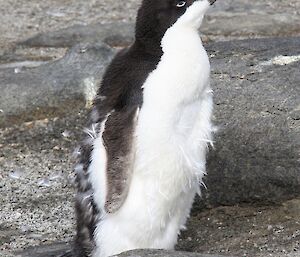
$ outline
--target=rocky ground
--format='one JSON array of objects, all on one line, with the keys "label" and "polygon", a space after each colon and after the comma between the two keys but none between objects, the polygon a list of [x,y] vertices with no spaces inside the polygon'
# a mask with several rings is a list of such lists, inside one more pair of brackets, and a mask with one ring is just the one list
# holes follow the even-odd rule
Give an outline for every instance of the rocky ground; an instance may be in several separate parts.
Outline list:
[{"label": "rocky ground", "polygon": [[[82,133],[85,122],[86,110],[80,111],[68,111],[68,115],[56,115],[56,112],[44,112],[36,120],[24,122],[21,116],[16,117],[21,120],[15,126],[13,121],[8,126],[1,125],[0,134],[0,256],[6,257],[15,256],[15,252],[21,252],[30,246],[49,245],[59,242],[70,243],[74,230],[74,217],[72,200],[74,192],[72,186],[73,176],[71,171],[73,165],[72,154]],[[135,0],[123,1],[101,0],[84,1],[66,0],[44,1],[30,0],[26,1],[8,0],[0,0],[1,31],[0,46],[0,82],[10,72],[19,74],[22,68],[30,69],[60,58],[66,53],[68,47],[63,40],[58,40],[50,47],[40,41],[38,46],[25,46],[17,43],[41,33],[46,40],[52,40],[56,32],[64,34],[70,26],[77,25],[83,26],[93,24],[98,28],[101,24],[115,22],[133,22],[139,1]],[[183,232],[178,245],[179,250],[252,257],[281,256],[295,257],[300,255],[300,199],[295,199],[271,205],[241,204],[201,210],[195,209],[189,222],[187,231]],[[207,17],[203,30],[203,37],[206,42],[247,38],[252,37],[294,36],[300,35],[300,2],[296,0],[285,1],[281,0],[273,1],[220,0]],[[213,75],[227,80],[226,74],[219,74]],[[294,123],[296,128],[299,117],[295,115]],[[296,136],[286,139],[289,144]],[[281,113],[283,106],[279,107],[276,114]],[[0,107],[0,119],[3,112]],[[295,149],[300,145],[294,144]]]},{"label": "rocky ground", "polygon": [[[81,134],[85,113],[77,113],[69,117],[48,119],[25,123],[20,126],[9,127],[1,130],[1,154],[0,158],[1,174],[0,190],[1,196],[0,229],[1,257],[15,256],[11,253],[31,246],[61,242],[70,242],[73,236],[74,216],[72,202],[73,194],[71,169],[72,165],[72,152],[76,147],[76,143]],[[207,253],[217,253],[226,255],[259,257],[274,256],[278,257],[287,256],[300,256],[300,200],[295,199],[281,204],[269,206],[241,205],[222,207],[200,211],[194,211],[188,224],[187,231],[183,232],[178,245],[178,250],[193,251]]]}]

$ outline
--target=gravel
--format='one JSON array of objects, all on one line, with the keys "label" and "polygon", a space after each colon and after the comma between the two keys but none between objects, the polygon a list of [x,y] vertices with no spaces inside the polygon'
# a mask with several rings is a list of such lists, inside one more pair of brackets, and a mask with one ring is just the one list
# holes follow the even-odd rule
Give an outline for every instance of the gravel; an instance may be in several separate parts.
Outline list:
[{"label": "gravel", "polygon": [[0,29],[1,33],[0,46],[0,50],[5,46],[9,46],[18,41],[34,35],[40,32],[56,30],[73,25],[78,24],[84,25],[101,21],[103,23],[118,21],[134,21],[137,9],[140,1],[134,0],[119,1],[111,0],[91,0],[87,1],[67,0],[52,0],[54,1],[38,0],[21,1],[15,0],[0,0],[0,12],[1,18]]},{"label": "gravel", "polygon": [[[55,0],[51,1],[41,0],[30,0],[26,1],[10,0],[0,0],[0,13],[1,17],[0,30],[1,34],[0,45],[0,53],[6,51],[7,47],[13,47],[13,43],[27,38],[33,36],[38,33],[57,30],[77,24],[83,25],[100,22],[103,23],[108,23],[116,21],[133,22],[135,19],[136,13],[141,1],[137,0],[118,1],[112,0],[91,0],[87,1],[69,0]],[[232,20],[232,24],[228,23],[227,25],[233,28],[239,28],[231,33],[230,37],[241,37],[240,33],[245,33],[246,37],[255,36],[255,31],[251,33],[246,33],[247,28],[241,29],[237,23],[248,25],[246,21],[251,19],[252,23],[265,23],[264,18],[270,19],[270,30],[273,30],[272,23],[277,21],[286,24],[283,31],[277,31],[277,33],[289,33],[289,28],[295,21],[299,21],[300,8],[300,4],[299,0],[254,1],[242,0],[220,0],[216,4],[212,11],[212,15],[208,22],[213,23],[217,21],[221,16],[226,22],[226,16],[228,21]],[[220,31],[212,38],[217,39],[229,37]],[[242,17],[242,19],[231,19],[234,17]],[[267,29],[262,32],[268,34]],[[260,27],[255,24],[257,30]],[[299,36],[300,30],[296,32]],[[274,27],[278,27],[277,23]]]},{"label": "gravel", "polygon": [[61,241],[70,241],[72,237],[74,218],[73,204],[72,200],[73,196],[72,181],[73,177],[71,173],[72,143],[76,138],[74,134],[67,137],[63,136],[64,129],[68,129],[65,122],[59,126],[56,125],[62,121],[55,118],[50,121],[47,119],[39,121],[29,122],[25,123],[18,127],[5,128],[0,131],[0,143],[1,147],[0,160],[1,173],[0,190],[1,197],[0,202],[2,207],[0,213],[0,250],[6,252],[50,242]]}]

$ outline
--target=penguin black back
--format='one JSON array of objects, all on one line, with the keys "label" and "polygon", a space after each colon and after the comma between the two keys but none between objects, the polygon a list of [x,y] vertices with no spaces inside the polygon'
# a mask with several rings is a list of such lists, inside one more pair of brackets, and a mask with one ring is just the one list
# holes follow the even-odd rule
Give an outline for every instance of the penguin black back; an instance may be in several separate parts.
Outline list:
[{"label": "penguin black back", "polygon": [[121,109],[125,106],[136,105],[134,104],[142,105],[142,91],[141,87],[152,70],[154,70],[162,55],[161,42],[162,38],[169,27],[171,27],[194,1],[194,0],[181,1],[177,0],[144,0],[138,12],[136,22],[135,37],[135,41],[130,47],[119,52],[108,67],[97,94],[94,105],[99,111],[99,119],[104,118],[103,113],[107,113],[109,108]]},{"label": "penguin black back", "polygon": [[[117,187],[113,187],[109,195],[116,195],[117,198],[124,190],[122,187],[122,180],[124,180],[126,168],[129,164],[128,159],[119,157],[128,156],[132,142],[134,118],[136,111],[143,104],[142,86],[148,75],[156,66],[159,61],[160,56],[145,53],[143,49],[133,44],[130,48],[120,51],[112,61],[106,71],[94,102],[94,106],[90,116],[89,127],[91,128],[96,124],[101,124],[107,117],[110,113],[114,112],[106,122],[106,128],[103,134],[103,140],[106,146],[108,159],[107,167],[113,171],[106,174],[112,174],[113,177],[108,177],[109,181],[117,178],[120,182]],[[75,200],[77,221],[77,234],[73,253],[74,257],[89,257],[95,245],[93,235],[95,229],[95,225],[101,215],[101,211],[97,209],[93,197],[94,190],[90,182],[88,171],[91,162],[93,146],[90,138],[83,140],[81,147],[79,161],[77,166],[79,170],[75,168],[77,188],[78,192]],[[100,127],[95,127],[96,133],[99,133]],[[127,163],[120,163],[121,158]]]}]

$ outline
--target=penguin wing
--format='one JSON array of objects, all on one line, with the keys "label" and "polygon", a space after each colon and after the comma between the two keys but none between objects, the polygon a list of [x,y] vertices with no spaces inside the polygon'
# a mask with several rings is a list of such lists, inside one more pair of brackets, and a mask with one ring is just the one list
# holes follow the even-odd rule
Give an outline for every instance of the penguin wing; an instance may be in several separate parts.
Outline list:
[{"label": "penguin wing", "polygon": [[127,196],[129,189],[132,174],[134,159],[134,133],[139,110],[139,105],[134,105],[117,111],[113,111],[107,118],[102,136],[103,141],[106,151],[107,160],[106,167],[106,188],[105,211],[109,213],[114,213],[122,206]]}]

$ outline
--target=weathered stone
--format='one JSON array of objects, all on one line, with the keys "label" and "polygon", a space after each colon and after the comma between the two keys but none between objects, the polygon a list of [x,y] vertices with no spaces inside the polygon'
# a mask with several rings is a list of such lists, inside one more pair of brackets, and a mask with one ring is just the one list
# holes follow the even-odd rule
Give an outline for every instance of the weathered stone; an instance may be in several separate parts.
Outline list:
[{"label": "weathered stone", "polygon": [[[216,208],[194,212],[188,220],[187,226],[187,230],[182,232],[176,248],[181,251],[186,251],[222,254],[226,255],[260,257],[272,256],[277,257],[289,257],[300,256],[300,237],[299,208],[296,210],[297,199],[282,204],[270,205],[266,206],[249,204],[243,204],[232,206],[223,206]],[[291,207],[295,210],[291,211],[286,209]],[[298,211],[298,216],[295,215]]]},{"label": "weathered stone", "polygon": [[201,31],[211,39],[220,41],[220,39],[243,39],[257,37],[268,37],[291,36],[295,36],[300,34],[300,28],[298,25],[300,22],[299,9],[300,5],[299,1],[291,1],[287,2],[277,1],[259,1],[237,0],[229,0],[227,1],[218,1],[210,11],[202,27]]},{"label": "weathered stone", "polygon": [[300,38],[280,38],[226,42],[221,42],[208,45],[207,49],[212,57],[212,86],[214,90],[215,114],[215,123],[219,128],[215,138],[215,150],[210,151],[208,163],[208,175],[206,179],[208,190],[204,190],[206,204],[214,206],[219,205],[229,205],[244,202],[276,202],[280,200],[300,195],[300,167],[299,163],[300,143],[300,121],[295,114],[299,109],[300,105]]},{"label": "weathered stone", "polygon": [[130,23],[110,23],[106,24],[96,23],[98,24],[84,25],[77,25],[56,31],[53,32],[41,33],[35,36],[24,41],[19,43],[19,45],[34,47],[70,47],[76,44],[84,42],[97,42],[101,41],[113,46],[119,46],[126,45],[130,44],[133,40],[134,36],[134,24]]},{"label": "weathered stone", "polygon": [[70,247],[68,244],[64,243],[55,243],[55,244],[39,246],[40,247],[32,247],[22,251],[16,253],[16,257],[59,257],[69,252]]},{"label": "weathered stone", "polygon": [[285,202],[283,205],[286,215],[288,215],[290,217],[296,218],[295,219],[300,221],[300,199],[292,199],[292,200]]},{"label": "weathered stone", "polygon": [[[114,54],[114,50],[103,44],[98,43],[94,44],[80,44],[71,49],[63,58],[53,62],[27,62],[25,67],[16,63],[0,67],[0,86],[1,90],[0,99],[0,126],[8,125],[17,121],[31,120],[53,115],[65,114],[77,108],[84,108],[84,104],[91,102],[106,67]],[[39,67],[32,67],[33,64]],[[32,64],[30,68],[29,64]]]}]

